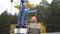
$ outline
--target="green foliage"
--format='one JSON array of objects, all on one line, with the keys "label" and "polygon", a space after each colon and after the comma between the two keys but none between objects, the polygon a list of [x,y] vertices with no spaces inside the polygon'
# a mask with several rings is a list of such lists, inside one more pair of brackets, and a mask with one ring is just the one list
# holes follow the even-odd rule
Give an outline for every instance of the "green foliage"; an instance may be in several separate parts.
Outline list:
[{"label": "green foliage", "polygon": [[50,7],[49,3],[46,1],[42,1],[42,3],[41,1],[39,5],[36,5],[37,13],[38,22],[42,21],[44,24],[45,26],[46,24],[46,22],[48,18],[48,16],[50,13],[49,9]]},{"label": "green foliage", "polygon": [[17,19],[16,21],[17,17],[18,16],[9,14],[8,13],[6,9],[0,16],[0,34],[9,34],[10,32],[10,24],[13,23],[17,23]]},{"label": "green foliage", "polygon": [[53,1],[50,6],[51,7],[50,10],[51,8],[51,13],[49,17],[47,23],[48,24],[47,28],[48,26],[47,31],[52,32],[52,31],[57,32],[55,31],[60,32],[60,26],[59,28],[60,24],[60,0],[53,0]]}]

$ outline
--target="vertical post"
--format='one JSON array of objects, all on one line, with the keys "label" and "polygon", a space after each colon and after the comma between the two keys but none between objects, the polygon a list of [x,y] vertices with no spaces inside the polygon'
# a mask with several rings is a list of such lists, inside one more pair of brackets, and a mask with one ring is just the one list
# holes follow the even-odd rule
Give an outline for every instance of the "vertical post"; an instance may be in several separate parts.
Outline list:
[{"label": "vertical post", "polygon": [[[11,9],[10,14],[10,22],[11,20],[11,19],[12,7],[13,0],[10,0],[11,4],[11,8],[9,9]],[[11,30],[9,28],[9,34],[11,34]],[[10,25],[11,25],[11,24],[10,23]],[[11,28],[11,27],[10,26],[10,28]]]},{"label": "vertical post", "polygon": [[24,0],[21,0],[22,6],[22,26],[24,26],[24,10],[25,12]]},{"label": "vertical post", "polygon": [[[22,0],[20,1],[21,11],[19,11],[18,18],[18,22],[17,26],[22,27],[23,26],[24,28],[25,20],[25,16],[24,18],[25,14],[24,15],[25,11],[24,13],[26,7],[24,5],[25,0]],[[20,22],[20,17],[22,20]],[[20,9],[19,8],[19,10],[20,10]],[[20,14],[20,12],[21,12],[21,13]],[[27,13],[27,12],[26,11],[26,13]],[[28,16],[28,15],[27,14],[27,16]]]},{"label": "vertical post", "polygon": [[11,2],[11,14],[12,12],[12,4],[13,0],[9,1]]},{"label": "vertical post", "polygon": [[[21,7],[21,11],[19,11],[18,18],[18,22],[17,26],[23,27],[22,26],[24,27],[24,10],[25,12],[24,0],[21,0],[20,3]],[[20,17],[22,20],[23,21],[20,21]],[[19,13],[22,12],[21,14]]]}]

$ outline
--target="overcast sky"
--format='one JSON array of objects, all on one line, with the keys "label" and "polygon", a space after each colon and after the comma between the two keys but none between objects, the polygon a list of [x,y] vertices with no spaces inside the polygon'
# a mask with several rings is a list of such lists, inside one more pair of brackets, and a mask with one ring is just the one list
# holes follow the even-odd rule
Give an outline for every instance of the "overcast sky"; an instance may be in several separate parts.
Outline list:
[{"label": "overcast sky", "polygon": [[[19,0],[14,0],[12,4],[13,4],[12,9],[12,13],[11,10],[11,4],[10,0],[0,0],[0,14],[3,12],[5,12],[3,11],[7,9],[8,12],[13,14],[14,16],[14,14],[19,12],[19,10],[15,8],[14,9],[14,5],[19,3]],[[40,1],[41,3],[41,0],[28,0],[31,4],[35,4],[33,5],[39,4]],[[51,3],[52,0],[47,0],[49,4],[50,3]]]}]

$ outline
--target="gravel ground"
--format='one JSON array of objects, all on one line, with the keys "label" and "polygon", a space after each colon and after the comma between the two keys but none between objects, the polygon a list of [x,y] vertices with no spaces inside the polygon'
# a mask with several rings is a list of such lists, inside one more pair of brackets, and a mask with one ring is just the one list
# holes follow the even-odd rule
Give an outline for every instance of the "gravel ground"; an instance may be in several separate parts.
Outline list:
[{"label": "gravel ground", "polygon": [[60,32],[56,32],[54,33],[46,33],[49,34],[60,34]]}]

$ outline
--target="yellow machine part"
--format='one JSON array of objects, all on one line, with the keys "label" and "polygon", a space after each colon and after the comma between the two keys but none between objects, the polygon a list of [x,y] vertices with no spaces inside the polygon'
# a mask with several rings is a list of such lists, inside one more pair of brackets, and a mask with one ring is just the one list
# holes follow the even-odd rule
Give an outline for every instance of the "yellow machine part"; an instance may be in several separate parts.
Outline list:
[{"label": "yellow machine part", "polygon": [[16,4],[14,7],[18,9],[21,9],[20,5]]},{"label": "yellow machine part", "polygon": [[46,34],[46,28],[43,24],[43,23],[40,22],[38,25],[39,25],[41,34]]},{"label": "yellow machine part", "polygon": [[10,30],[11,34],[14,34],[15,24],[11,24],[10,28],[11,26]]},{"label": "yellow machine part", "polygon": [[30,8],[34,8],[34,6],[29,3],[24,3],[26,7],[32,9]]},{"label": "yellow machine part", "polygon": [[[35,7],[29,3],[24,3],[25,7],[30,8],[30,9]],[[21,9],[20,5],[17,4],[13,6],[16,7],[14,8]]]}]

